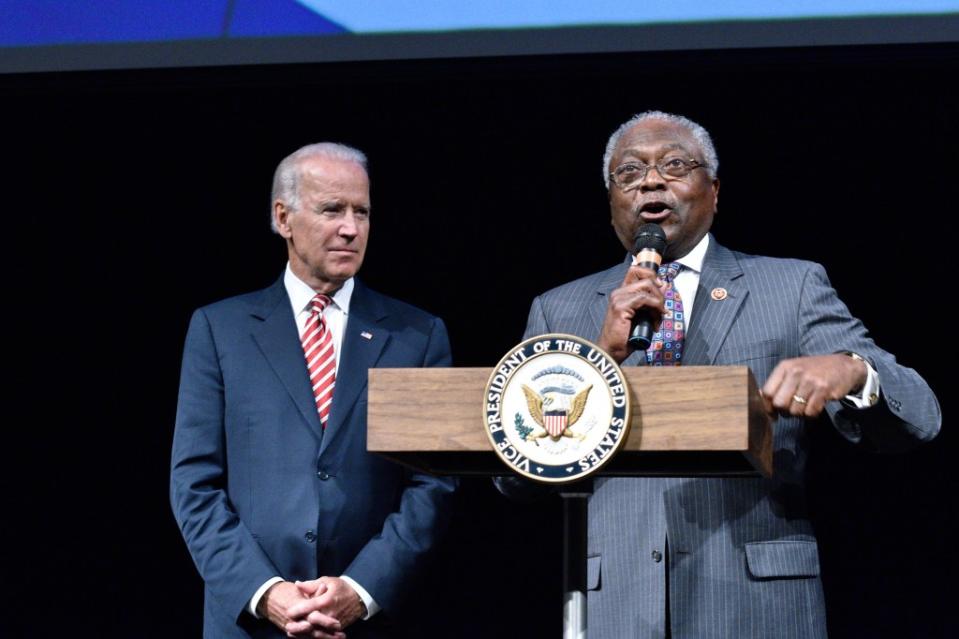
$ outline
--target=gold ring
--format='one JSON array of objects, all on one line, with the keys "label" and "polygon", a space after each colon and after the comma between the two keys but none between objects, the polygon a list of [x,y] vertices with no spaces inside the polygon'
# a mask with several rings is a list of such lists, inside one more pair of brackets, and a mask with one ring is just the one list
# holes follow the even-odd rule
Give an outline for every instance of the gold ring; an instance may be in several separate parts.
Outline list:
[{"label": "gold ring", "polygon": [[793,401],[796,403],[803,405],[807,404],[807,400],[804,398],[798,395],[793,394]]}]

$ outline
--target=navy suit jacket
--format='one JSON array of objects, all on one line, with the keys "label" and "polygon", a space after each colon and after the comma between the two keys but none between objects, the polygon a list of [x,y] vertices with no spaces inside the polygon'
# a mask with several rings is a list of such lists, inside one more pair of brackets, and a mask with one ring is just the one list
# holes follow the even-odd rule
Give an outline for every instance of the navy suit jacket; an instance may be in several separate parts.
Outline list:
[{"label": "navy suit jacket", "polygon": [[[292,581],[347,574],[365,588],[385,611],[393,611],[445,526],[448,502],[456,482],[415,473],[366,452],[367,370],[372,367],[449,366],[451,361],[447,332],[441,320],[411,306],[372,291],[356,280],[343,340],[336,389],[326,430],[321,429],[292,309],[281,278],[272,287],[205,306],[194,313],[185,343],[172,457],[171,502],[179,526],[205,584],[204,637],[285,636],[265,620],[257,621],[245,611],[254,591],[274,575]],[[349,629],[375,637],[383,614]]]},{"label": "navy suit jacket", "polygon": [[[750,638],[809,639],[825,637],[826,631],[817,544],[806,510],[804,478],[809,442],[804,419],[781,417],[774,424],[774,475],[770,478],[599,478],[589,503],[588,622],[590,639],[653,639],[665,636],[667,600],[671,635],[675,639]],[[711,239],[705,259],[684,346],[683,365],[746,365],[761,387],[781,359],[853,351],[868,359],[879,375],[882,391],[879,405],[861,411],[831,401],[825,410],[840,433],[852,442],[877,450],[903,449],[938,433],[941,418],[936,398],[916,372],[898,364],[892,355],[878,347],[833,291],[822,267],[810,262],[745,255],[728,250]],[[621,285],[628,262],[553,289],[533,301],[525,337],[552,332],[572,333],[593,340],[599,335],[611,292]],[[515,481],[498,482],[504,492],[522,494],[529,489]],[[627,366],[646,365],[638,351],[622,362]],[[719,287],[728,293],[718,301],[709,294]]]}]

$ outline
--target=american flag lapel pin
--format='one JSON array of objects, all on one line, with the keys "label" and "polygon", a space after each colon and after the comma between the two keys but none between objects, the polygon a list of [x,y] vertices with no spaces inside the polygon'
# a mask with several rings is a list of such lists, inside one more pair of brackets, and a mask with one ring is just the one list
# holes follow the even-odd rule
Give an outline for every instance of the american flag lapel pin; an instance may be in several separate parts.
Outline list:
[{"label": "american flag lapel pin", "polygon": [[360,336],[364,338],[364,339],[371,340],[373,336],[371,332],[365,331],[360,332]]}]

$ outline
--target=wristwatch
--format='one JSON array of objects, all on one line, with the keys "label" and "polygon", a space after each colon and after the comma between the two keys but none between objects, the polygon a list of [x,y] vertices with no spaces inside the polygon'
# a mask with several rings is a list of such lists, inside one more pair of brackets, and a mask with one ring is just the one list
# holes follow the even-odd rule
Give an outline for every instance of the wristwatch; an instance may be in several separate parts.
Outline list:
[{"label": "wristwatch", "polygon": [[[863,357],[857,353],[850,351],[843,351],[842,354],[864,363],[867,368],[867,378],[862,388],[855,392],[861,396],[861,400],[868,406],[874,406],[879,400],[876,386],[872,379],[875,374],[871,364]],[[864,391],[869,390],[868,394]]]}]

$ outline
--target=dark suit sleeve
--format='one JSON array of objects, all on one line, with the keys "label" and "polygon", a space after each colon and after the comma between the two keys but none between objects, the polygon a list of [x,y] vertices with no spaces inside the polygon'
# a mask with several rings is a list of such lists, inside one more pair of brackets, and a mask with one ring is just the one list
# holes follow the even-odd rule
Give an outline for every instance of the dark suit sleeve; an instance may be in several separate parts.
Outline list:
[{"label": "dark suit sleeve", "polygon": [[[435,545],[447,526],[450,501],[457,484],[456,479],[437,477],[420,473],[410,473],[408,483],[402,494],[398,510],[387,517],[380,533],[374,537],[363,547],[344,572],[366,589],[378,604],[388,611],[394,609],[424,557]],[[434,318],[422,365],[426,367],[449,367],[452,362],[448,334],[442,320]]]},{"label": "dark suit sleeve", "polygon": [[881,401],[872,408],[858,409],[835,402],[828,402],[827,410],[839,432],[850,441],[875,450],[891,451],[904,449],[935,437],[941,425],[941,414],[936,398],[924,380],[912,369],[899,365],[895,357],[875,344],[860,321],[854,318],[831,286],[823,268],[813,264],[805,277],[800,308],[801,355],[813,355],[851,351],[864,356],[878,373],[881,389]]},{"label": "dark suit sleeve", "polygon": [[255,591],[270,578],[279,574],[233,509],[226,491],[227,473],[224,419],[224,387],[215,340],[208,318],[201,309],[193,315],[186,340],[182,366],[171,466],[170,498],[175,516],[193,559],[208,589],[222,607],[239,617]]}]

